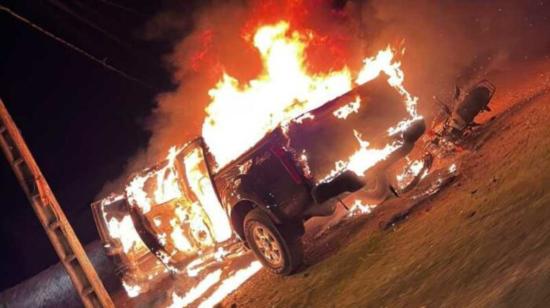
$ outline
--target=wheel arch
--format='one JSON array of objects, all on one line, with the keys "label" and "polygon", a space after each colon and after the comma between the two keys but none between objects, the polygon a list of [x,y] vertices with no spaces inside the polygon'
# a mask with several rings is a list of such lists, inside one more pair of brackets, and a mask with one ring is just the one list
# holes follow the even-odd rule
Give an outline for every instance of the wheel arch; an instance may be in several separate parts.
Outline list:
[{"label": "wheel arch", "polygon": [[233,229],[242,240],[246,239],[245,238],[243,225],[246,215],[252,210],[257,207],[257,204],[250,200],[241,200],[236,203],[232,208],[230,218]]}]

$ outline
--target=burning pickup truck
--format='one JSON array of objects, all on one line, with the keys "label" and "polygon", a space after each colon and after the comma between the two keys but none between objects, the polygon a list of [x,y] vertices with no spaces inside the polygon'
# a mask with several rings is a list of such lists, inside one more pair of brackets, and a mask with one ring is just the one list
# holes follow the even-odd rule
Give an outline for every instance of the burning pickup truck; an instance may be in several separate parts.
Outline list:
[{"label": "burning pickup truck", "polygon": [[[187,270],[188,275],[193,275],[209,262],[226,256],[242,243],[252,251],[265,267],[278,274],[287,275],[295,271],[302,262],[303,253],[300,239],[304,232],[304,222],[313,216],[327,216],[334,212],[336,200],[342,195],[360,190],[374,200],[382,200],[392,193],[386,181],[388,167],[408,154],[425,129],[424,120],[419,117],[413,118],[403,104],[403,95],[388,85],[387,79],[376,78],[321,106],[276,127],[246,152],[224,166],[218,166],[203,138],[198,138],[179,148],[172,148],[166,160],[137,174],[130,179],[124,194],[114,199],[96,202],[93,206],[94,215],[99,232],[111,255],[134,253],[131,263],[128,257],[116,257],[121,273],[134,269],[132,279],[136,281],[152,273],[136,275],[148,250],[158,257],[157,261],[148,261],[158,273],[160,263],[171,271]],[[120,231],[113,232],[113,223],[117,229],[134,228],[128,232]],[[393,129],[387,129],[388,124],[396,124]],[[369,142],[362,140],[362,136],[369,136]]]}]

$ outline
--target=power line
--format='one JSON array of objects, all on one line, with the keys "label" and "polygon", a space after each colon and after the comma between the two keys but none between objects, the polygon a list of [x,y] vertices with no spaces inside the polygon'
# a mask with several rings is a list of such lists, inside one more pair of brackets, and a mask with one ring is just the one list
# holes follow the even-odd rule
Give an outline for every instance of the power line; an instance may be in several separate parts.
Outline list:
[{"label": "power line", "polygon": [[106,62],[106,58],[100,59],[77,46],[69,42],[41,27],[34,23],[28,19],[20,15],[8,8],[0,4],[0,9],[15,18],[31,27],[45,35],[53,39],[71,49],[77,52],[107,69],[112,71],[118,74],[124,78],[139,84],[144,87],[149,89],[159,91],[155,87],[151,86],[138,78],[131,75],[121,70]]},{"label": "power line", "polygon": [[56,0],[48,0],[49,3],[58,9],[62,11],[97,31],[103,34],[113,41],[117,43],[126,48],[130,47],[120,39],[95,23],[79,15],[74,11],[63,3]]},{"label": "power line", "polygon": [[98,0],[101,2],[109,6],[111,6],[119,9],[128,13],[130,13],[141,17],[145,17],[146,16],[142,13],[134,9],[111,1],[105,0]]}]

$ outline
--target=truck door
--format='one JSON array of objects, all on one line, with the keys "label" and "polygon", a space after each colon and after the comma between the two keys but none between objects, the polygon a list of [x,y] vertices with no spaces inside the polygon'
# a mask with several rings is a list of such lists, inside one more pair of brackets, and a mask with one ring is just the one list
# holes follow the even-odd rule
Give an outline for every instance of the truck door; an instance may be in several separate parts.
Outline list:
[{"label": "truck door", "polygon": [[229,219],[219,200],[218,196],[215,190],[205,158],[203,142],[201,139],[197,139],[185,147],[180,156],[184,171],[184,179],[190,191],[194,195],[208,217],[210,221],[210,225],[216,242],[220,243],[230,239],[232,235],[232,231]]}]

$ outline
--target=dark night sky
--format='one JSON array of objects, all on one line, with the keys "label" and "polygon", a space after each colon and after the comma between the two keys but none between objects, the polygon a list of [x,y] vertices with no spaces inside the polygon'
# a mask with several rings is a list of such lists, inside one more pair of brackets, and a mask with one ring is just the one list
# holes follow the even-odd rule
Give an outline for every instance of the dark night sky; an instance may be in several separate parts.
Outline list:
[{"label": "dark night sky", "polygon": [[[114,1],[127,7],[115,7],[111,1],[94,0],[68,1],[4,1],[0,3],[48,30],[128,73],[142,80],[154,89],[148,88],[126,79],[33,29],[4,12],[0,12],[1,45],[0,52],[0,95],[23,134],[38,163],[82,242],[86,244],[98,237],[89,206],[107,179],[118,177],[127,159],[147,143],[148,136],[143,123],[154,106],[156,93],[170,88],[169,74],[162,61],[162,55],[168,53],[170,47],[167,41],[148,41],[141,38],[144,25],[160,8],[158,1]],[[56,255],[3,156],[0,160],[0,192],[2,203],[2,214],[0,218],[0,249],[2,253],[0,265],[0,291],[35,274],[58,261]]]}]

